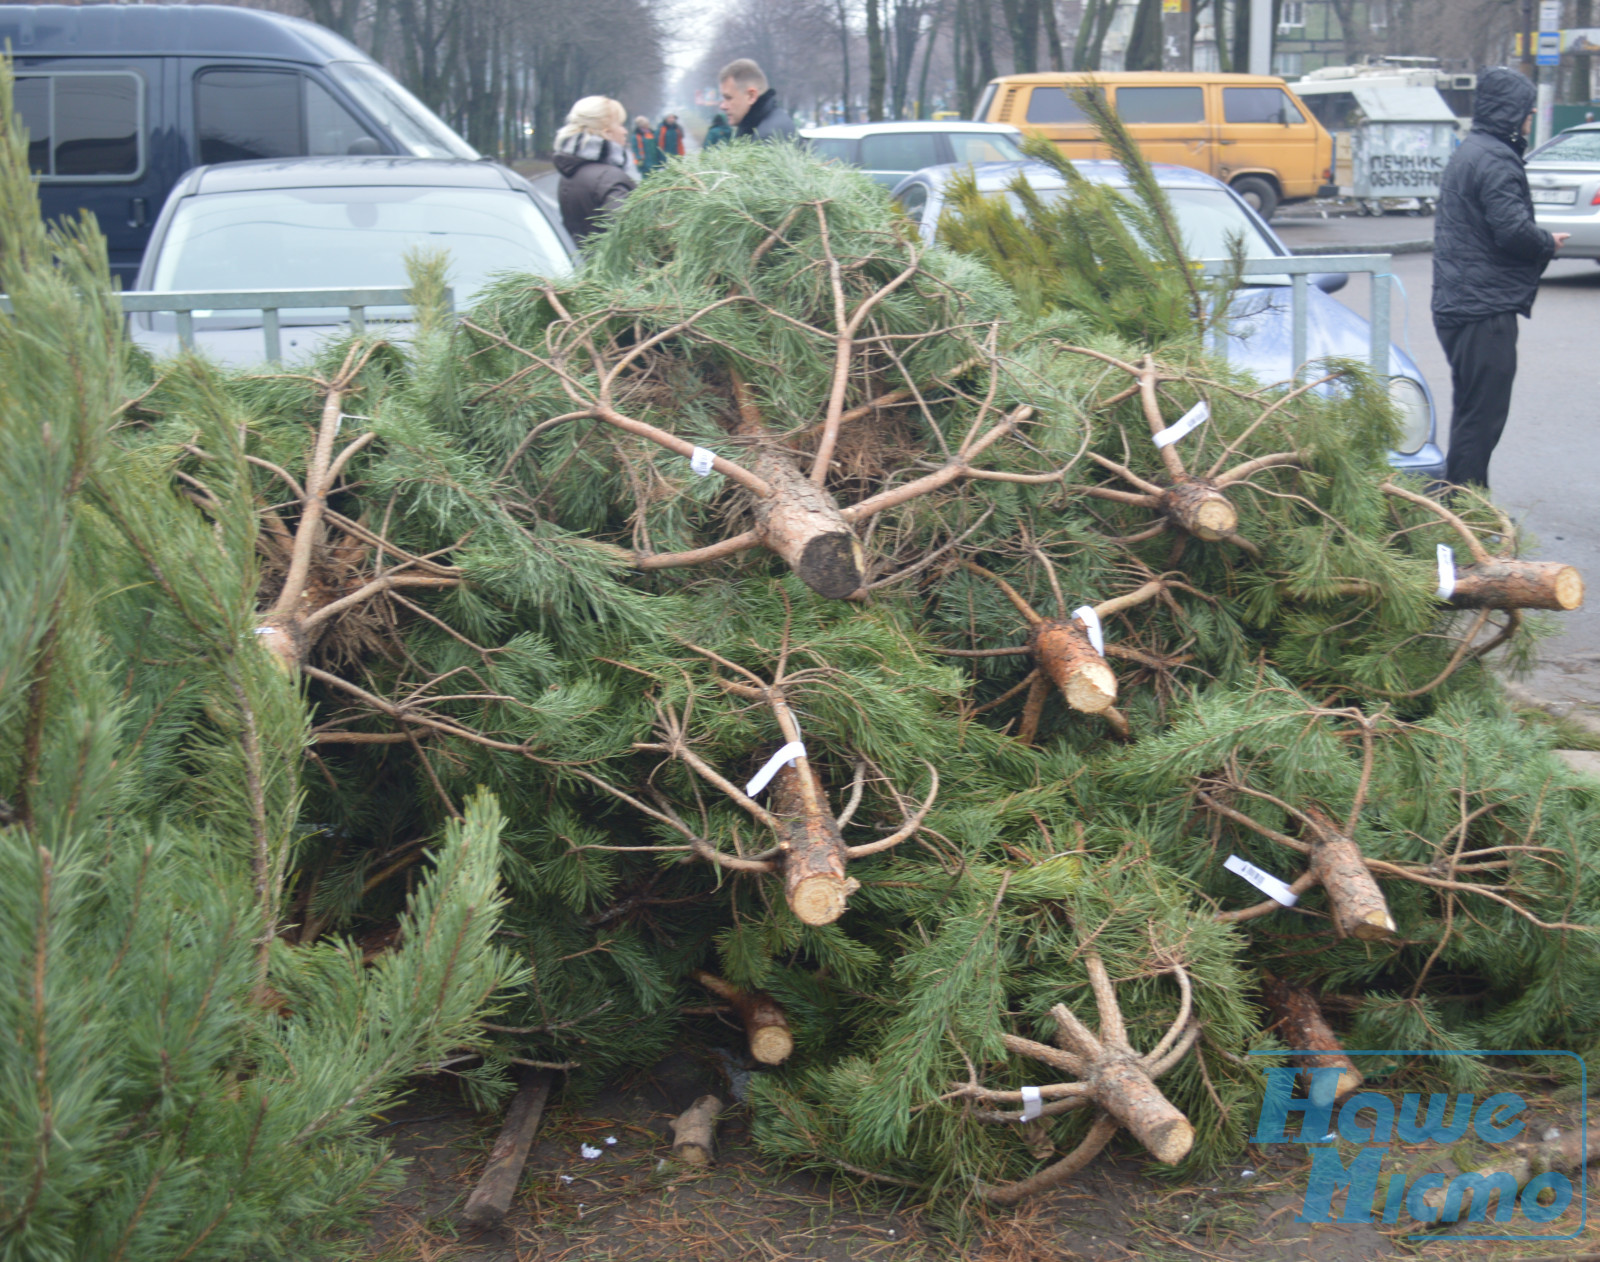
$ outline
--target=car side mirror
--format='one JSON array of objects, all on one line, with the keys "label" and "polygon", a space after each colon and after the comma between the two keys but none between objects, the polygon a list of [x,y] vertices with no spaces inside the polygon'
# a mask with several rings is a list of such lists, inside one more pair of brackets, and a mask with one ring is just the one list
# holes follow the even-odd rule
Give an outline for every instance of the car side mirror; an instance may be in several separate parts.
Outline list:
[{"label": "car side mirror", "polygon": [[1314,285],[1325,293],[1335,293],[1346,286],[1349,278],[1347,273],[1337,272],[1339,273],[1312,274],[1311,280]]},{"label": "car side mirror", "polygon": [[351,142],[347,149],[347,155],[358,156],[367,156],[378,155],[382,153],[382,149],[379,143],[375,138],[368,136],[363,136]]}]

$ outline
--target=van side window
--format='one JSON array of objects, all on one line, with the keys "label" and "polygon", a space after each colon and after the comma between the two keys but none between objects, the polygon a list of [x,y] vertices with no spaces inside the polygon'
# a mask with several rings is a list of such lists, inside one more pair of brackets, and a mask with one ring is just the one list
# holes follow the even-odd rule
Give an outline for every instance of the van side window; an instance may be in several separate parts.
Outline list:
[{"label": "van side window", "polygon": [[1229,124],[1299,124],[1305,121],[1304,116],[1285,92],[1275,87],[1224,87],[1223,92],[1224,118]]},{"label": "van side window", "polygon": [[37,175],[47,175],[51,173],[50,156],[50,79],[45,77],[17,77],[14,86],[14,109],[28,135],[28,158],[31,171]]},{"label": "van side window", "polygon": [[229,69],[204,71],[196,76],[196,112],[200,164],[304,155],[300,76],[291,71]]},{"label": "van side window", "polygon": [[110,180],[137,177],[142,170],[141,79],[132,73],[87,73],[59,72],[47,75],[19,77],[16,86],[15,105],[29,133],[29,160],[31,169],[44,179],[58,178]]},{"label": "van side window", "polygon": [[325,156],[367,153],[373,154],[382,153],[386,147],[381,145],[360,122],[320,84],[307,77],[304,81],[305,92],[307,153],[314,156]]},{"label": "van side window", "polygon": [[1029,98],[1026,122],[1040,124],[1084,124],[1088,121],[1084,111],[1064,88],[1035,86]]},{"label": "van side window", "polygon": [[1205,119],[1204,92],[1201,86],[1177,87],[1121,87],[1116,90],[1116,109],[1123,122],[1129,124],[1203,123]]}]

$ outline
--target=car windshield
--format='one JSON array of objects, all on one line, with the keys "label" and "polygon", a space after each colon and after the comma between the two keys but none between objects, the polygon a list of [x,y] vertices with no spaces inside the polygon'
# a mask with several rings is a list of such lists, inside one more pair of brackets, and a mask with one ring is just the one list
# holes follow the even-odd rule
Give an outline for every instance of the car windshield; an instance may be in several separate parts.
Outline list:
[{"label": "car windshield", "polygon": [[529,196],[512,190],[373,186],[361,187],[256,190],[192,197],[180,204],[161,247],[154,275],[154,290],[289,290],[325,287],[402,287],[408,283],[404,257],[409,248],[448,251],[449,277],[457,307],[466,306],[496,271],[513,270],[555,275],[567,272],[571,265],[556,233]]},{"label": "car windshield", "polygon": [[477,159],[480,155],[407,90],[378,67],[357,62],[335,62],[328,65],[328,72],[413,156]]},{"label": "car windshield", "polygon": [[[1164,190],[1176,214],[1189,258],[1196,260],[1221,260],[1229,257],[1233,238],[1243,239],[1246,259],[1281,257],[1272,241],[1254,225],[1231,194],[1220,188],[1180,188],[1168,187]],[[1067,189],[1040,190],[1041,199],[1052,201],[1066,195]],[[1006,197],[1020,214],[1022,207],[1014,193],[1006,193]],[[1262,278],[1250,277],[1251,283],[1261,283]]]},{"label": "car windshield", "polygon": [[1600,162],[1600,129],[1594,130],[1571,131],[1558,136],[1531,155],[1530,160],[1571,162]]},{"label": "car windshield", "polygon": [[996,133],[970,132],[951,132],[948,137],[953,149],[956,162],[966,164],[1015,161],[1021,160],[1025,157],[1018,145],[1008,136]]}]

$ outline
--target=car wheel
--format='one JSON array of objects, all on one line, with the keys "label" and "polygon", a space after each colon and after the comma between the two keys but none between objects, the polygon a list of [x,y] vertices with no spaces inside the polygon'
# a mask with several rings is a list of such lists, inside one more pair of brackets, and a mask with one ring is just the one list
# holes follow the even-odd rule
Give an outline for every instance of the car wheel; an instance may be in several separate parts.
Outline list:
[{"label": "car wheel", "polygon": [[1233,181],[1232,188],[1263,220],[1270,221],[1278,205],[1278,193],[1270,181],[1259,177],[1245,176]]}]

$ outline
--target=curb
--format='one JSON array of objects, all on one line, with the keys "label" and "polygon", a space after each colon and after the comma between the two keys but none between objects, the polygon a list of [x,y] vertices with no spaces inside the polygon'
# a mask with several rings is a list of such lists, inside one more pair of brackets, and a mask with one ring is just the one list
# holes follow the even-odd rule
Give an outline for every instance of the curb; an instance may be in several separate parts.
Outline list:
[{"label": "curb", "polygon": [[1600,718],[1579,704],[1568,701],[1556,701],[1538,696],[1523,685],[1508,679],[1501,680],[1506,695],[1513,705],[1521,708],[1541,710],[1555,717],[1567,720],[1596,735],[1600,735]]},{"label": "curb", "polygon": [[1367,244],[1290,246],[1290,254],[1297,256],[1310,256],[1355,253],[1384,253],[1396,255],[1433,252],[1435,242],[1430,238],[1387,243]]}]

